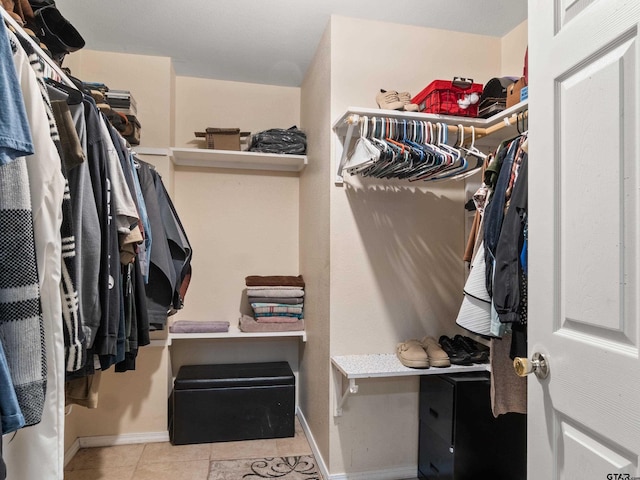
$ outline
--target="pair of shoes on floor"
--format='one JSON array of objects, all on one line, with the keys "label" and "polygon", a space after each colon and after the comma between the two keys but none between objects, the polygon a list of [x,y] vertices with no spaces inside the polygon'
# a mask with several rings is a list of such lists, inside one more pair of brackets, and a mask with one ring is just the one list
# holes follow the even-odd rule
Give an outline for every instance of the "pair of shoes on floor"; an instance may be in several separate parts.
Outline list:
[{"label": "pair of shoes on floor", "polygon": [[455,365],[470,365],[474,363],[487,363],[489,360],[489,347],[486,346],[468,337],[460,335],[456,335],[452,338],[442,335],[439,339],[440,344],[449,357],[451,363]]},{"label": "pair of shoes on floor", "polygon": [[445,351],[438,344],[434,338],[426,336],[421,340],[411,339],[398,344],[396,348],[396,354],[401,363],[405,366],[413,368],[446,367],[450,366],[449,358]]},{"label": "pair of shoes on floor", "polygon": [[379,94],[376,97],[376,102],[381,109],[396,110],[401,110],[413,112],[417,112],[419,109],[418,105],[411,103],[411,96],[409,92],[388,91],[381,89]]}]

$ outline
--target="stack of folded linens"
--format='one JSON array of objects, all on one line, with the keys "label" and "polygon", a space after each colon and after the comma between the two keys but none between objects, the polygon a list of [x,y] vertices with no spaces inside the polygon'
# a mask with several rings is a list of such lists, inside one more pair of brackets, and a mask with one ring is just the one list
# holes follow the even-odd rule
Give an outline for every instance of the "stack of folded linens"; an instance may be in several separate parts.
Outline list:
[{"label": "stack of folded linens", "polygon": [[193,321],[181,320],[179,321],[174,321],[169,328],[170,333],[213,333],[228,332],[230,323],[227,321]]},{"label": "stack of folded linens", "polygon": [[246,277],[246,284],[248,299],[253,312],[253,318],[244,315],[240,322],[240,330],[249,332],[286,331],[298,331],[304,329],[303,320],[303,305],[305,283],[301,276],[259,276],[255,275]]}]

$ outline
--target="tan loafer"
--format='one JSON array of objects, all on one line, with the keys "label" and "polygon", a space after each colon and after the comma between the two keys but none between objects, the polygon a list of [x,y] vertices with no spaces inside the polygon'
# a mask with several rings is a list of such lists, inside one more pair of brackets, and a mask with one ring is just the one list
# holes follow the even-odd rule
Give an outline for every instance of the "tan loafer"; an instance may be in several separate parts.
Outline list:
[{"label": "tan loafer", "polygon": [[434,338],[429,336],[425,336],[421,341],[421,346],[425,351],[428,357],[430,364],[435,367],[448,367],[451,365],[450,360],[446,352],[442,349],[438,343]]},{"label": "tan loafer", "polygon": [[412,368],[430,368],[429,358],[420,341],[415,339],[411,339],[397,345],[396,350],[397,357],[404,366]]}]

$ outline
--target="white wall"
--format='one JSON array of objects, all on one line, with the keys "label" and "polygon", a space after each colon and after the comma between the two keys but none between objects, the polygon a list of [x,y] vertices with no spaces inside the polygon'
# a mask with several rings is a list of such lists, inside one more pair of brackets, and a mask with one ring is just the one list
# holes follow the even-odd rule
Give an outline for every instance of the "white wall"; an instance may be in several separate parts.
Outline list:
[{"label": "white wall", "polygon": [[[331,355],[367,353],[394,353],[396,344],[406,339],[456,333],[455,317],[461,300],[464,271],[462,258],[464,246],[464,184],[453,182],[436,184],[370,180],[359,181],[348,177],[345,187],[331,187],[331,344]],[[473,78],[482,84],[500,72],[500,39],[489,37],[333,16],[331,31],[331,115],[337,119],[349,105],[376,108],[375,96],[379,89],[407,90],[414,94],[436,79],[449,79],[456,75]],[[417,465],[418,411],[418,379],[410,378],[361,381],[359,393],[349,398],[343,416],[331,423],[330,469],[332,473],[369,471],[410,468]]]},{"label": "white wall", "polygon": [[524,21],[501,39],[501,76],[515,76],[519,77],[523,75],[524,58],[528,40],[528,22]]},{"label": "white wall", "polygon": [[299,125],[300,111],[300,88],[284,87],[188,77],[177,77],[175,94],[176,110],[176,139],[175,146],[181,147],[200,148],[205,146],[204,139],[197,139],[193,136],[196,131],[203,132],[207,127],[224,128],[237,128],[254,133],[271,128],[288,128],[294,125]]},{"label": "white wall", "polygon": [[300,407],[312,431],[323,458],[328,462],[329,454],[330,399],[328,386],[330,379],[329,353],[330,327],[329,307],[330,241],[330,216],[329,212],[331,156],[330,105],[331,91],[330,78],[331,64],[330,25],[328,25],[303,82],[301,92],[301,122],[304,129],[309,132],[308,143],[308,165],[300,176],[300,268],[306,282],[305,317],[308,340],[301,352],[301,372]]}]

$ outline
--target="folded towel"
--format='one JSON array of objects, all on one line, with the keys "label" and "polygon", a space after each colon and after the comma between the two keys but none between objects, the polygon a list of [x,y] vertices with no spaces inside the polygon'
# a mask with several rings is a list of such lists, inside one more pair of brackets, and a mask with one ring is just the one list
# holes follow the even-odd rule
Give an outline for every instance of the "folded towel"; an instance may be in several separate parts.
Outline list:
[{"label": "folded towel", "polygon": [[253,333],[260,332],[275,332],[296,331],[300,331],[304,330],[304,320],[298,320],[292,323],[260,323],[251,317],[245,315],[240,318],[239,329],[244,332],[249,332]]},{"label": "folded towel", "polygon": [[248,296],[249,300],[254,303],[265,303],[282,304],[303,306],[304,299],[300,297],[301,298],[297,298],[291,297],[292,298],[274,297],[260,297]]},{"label": "folded towel", "polygon": [[298,317],[286,316],[268,316],[264,317],[260,316],[255,317],[256,322],[261,323],[265,323],[269,324],[274,323],[295,323],[302,319]]},{"label": "folded towel", "polygon": [[302,314],[303,310],[302,306],[294,306],[277,304],[261,303],[251,303],[251,306],[256,314],[263,313],[283,313]]},{"label": "folded towel", "polygon": [[209,333],[228,332],[230,323],[227,321],[175,321],[169,328],[170,333]]},{"label": "folded towel", "polygon": [[247,291],[264,290],[262,289],[277,290],[287,291],[298,290],[305,290],[301,287],[293,286],[247,286]]},{"label": "folded towel", "polygon": [[274,297],[293,298],[304,297],[304,290],[300,289],[282,290],[284,289],[254,289],[250,290],[247,290],[247,294],[251,302],[251,297]]},{"label": "folded towel", "polygon": [[246,285],[249,286],[291,286],[305,288],[305,283],[301,275],[297,276],[263,276],[254,275],[245,277]]},{"label": "folded towel", "polygon": [[303,314],[301,313],[295,313],[279,312],[275,313],[265,312],[254,312],[254,318],[256,318],[256,320],[260,318],[267,317],[288,317],[303,318]]}]

